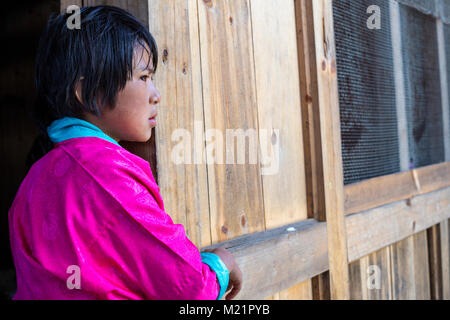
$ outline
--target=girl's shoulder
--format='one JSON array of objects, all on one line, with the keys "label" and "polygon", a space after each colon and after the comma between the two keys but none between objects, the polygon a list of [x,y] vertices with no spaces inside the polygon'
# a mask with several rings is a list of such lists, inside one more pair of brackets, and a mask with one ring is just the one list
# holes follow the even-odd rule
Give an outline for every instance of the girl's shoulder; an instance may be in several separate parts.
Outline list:
[{"label": "girl's shoulder", "polygon": [[101,188],[105,192],[113,196],[122,206],[126,207],[130,205],[130,199],[137,200],[135,202],[142,204],[153,205],[164,210],[164,206],[162,198],[160,194],[160,190],[153,177],[149,162],[133,154],[120,146],[103,139],[94,137],[80,138],[69,143],[57,146],[68,156],[77,168],[74,172],[79,172],[84,176],[89,176],[92,183]]},{"label": "girl's shoulder", "polygon": [[82,138],[77,138],[69,139],[56,145],[54,150],[58,149],[65,153],[81,166],[87,169],[94,170],[94,172],[101,171],[107,169],[111,174],[111,170],[116,170],[129,171],[130,174],[136,174],[147,176],[154,182],[149,162],[136,155],[133,154],[124,148],[106,140],[95,137],[84,137]]},{"label": "girl's shoulder", "polygon": [[120,146],[103,139],[95,137],[69,139],[67,143],[55,146],[65,154],[61,156],[69,159],[78,168],[74,172],[81,170],[95,180],[111,193],[124,193],[128,185],[130,191],[143,190],[148,189],[160,203],[159,188],[153,177],[149,162],[133,154]]}]

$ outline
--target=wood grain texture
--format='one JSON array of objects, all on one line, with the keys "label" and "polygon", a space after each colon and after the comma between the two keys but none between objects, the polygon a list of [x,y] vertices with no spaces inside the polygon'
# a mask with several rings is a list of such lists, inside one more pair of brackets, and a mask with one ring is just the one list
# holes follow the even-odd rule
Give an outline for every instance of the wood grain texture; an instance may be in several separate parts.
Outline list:
[{"label": "wood grain texture", "polygon": [[337,81],[336,57],[334,37],[332,6],[332,0],[313,1],[313,15],[314,19],[317,79],[319,103],[320,125],[322,148],[326,219],[327,223],[330,267],[330,293],[331,299],[349,299],[349,280],[346,233],[344,218],[344,196],[340,125],[339,104]]},{"label": "wood grain texture", "polygon": [[362,280],[361,281],[362,299],[367,300],[388,300],[392,299],[392,290],[391,292],[392,284],[391,274],[390,255],[390,251],[389,246],[380,250],[373,252],[359,260],[360,264]]},{"label": "wood grain texture", "polygon": [[376,207],[412,197],[450,186],[450,162],[444,162],[394,174],[369,179],[344,186],[345,202],[345,215],[370,209]]},{"label": "wood grain texture", "polygon": [[[322,162],[320,132],[320,121],[318,105],[317,76],[314,36],[314,25],[311,0],[294,0],[296,23],[297,44],[301,106],[303,132],[303,136],[305,160],[305,174],[307,201],[307,210],[309,218],[314,218],[320,221],[325,221],[325,207]],[[329,299],[329,271],[325,272],[311,279],[313,299]]]},{"label": "wood grain texture", "polygon": [[[161,0],[152,0],[148,2],[149,8],[149,27],[154,36],[158,46],[160,62],[155,78],[155,86],[160,90],[161,100],[158,110],[158,124],[156,128],[156,144],[158,168],[158,182],[161,194],[164,200],[166,212],[170,214],[175,223],[183,224],[191,241],[199,247],[211,244],[211,235],[209,213],[207,175],[205,162],[194,163],[193,156],[202,152],[203,144],[202,138],[204,133],[203,118],[203,106],[201,80],[200,51],[198,33],[197,2],[190,0],[165,1]],[[181,144],[185,148],[185,157],[181,163],[175,162],[173,156],[175,147]],[[186,136],[177,136],[176,132],[186,133]]]},{"label": "wood grain texture", "polygon": [[357,260],[350,263],[349,264],[349,282],[350,300],[362,300],[363,296],[362,293],[363,289],[363,285],[361,271],[361,262],[362,258]]},{"label": "wood grain texture", "polygon": [[[234,149],[234,140],[226,142],[226,130],[238,130],[258,132],[258,113],[256,95],[250,7],[248,1],[204,1],[198,0],[198,8],[204,106],[205,130],[212,133],[206,136],[207,144],[207,160],[212,242],[216,243],[245,234],[265,230],[263,189],[261,178],[260,158],[257,154],[255,164],[250,164],[250,157],[242,164],[238,164],[236,159],[231,163],[226,163],[226,155]],[[249,142],[245,155],[253,153]],[[256,142],[260,138],[256,134]],[[224,141],[223,146],[218,142]]]},{"label": "wood grain texture", "polygon": [[352,262],[357,259],[403,239],[407,238],[415,233],[422,231],[450,217],[450,187],[438,190],[409,199],[400,201],[347,216],[345,220],[347,229],[348,243],[348,251],[349,261]]},{"label": "wood grain texture", "polygon": [[[277,293],[275,299],[282,299],[291,298],[294,293],[297,299],[310,298],[310,289],[308,279],[327,270],[328,266],[326,223],[317,221],[312,218],[274,229],[247,235],[214,245],[208,248],[224,247],[231,251],[242,271],[246,276],[242,290],[235,299],[274,299],[273,295]],[[292,287],[295,283],[302,284]],[[290,288],[288,292],[282,290]]]},{"label": "wood grain texture", "polygon": [[[260,132],[260,141],[265,141],[269,143],[261,143],[261,149],[271,145],[272,153],[269,174],[262,174],[266,230],[296,222],[307,218],[305,177],[300,96],[299,75],[296,71],[298,67],[294,2],[290,1],[274,2],[266,2],[262,6],[255,0],[250,2],[252,26],[258,117],[258,121]],[[309,280],[305,283],[301,283],[279,293],[278,298],[287,300],[300,299],[311,296]],[[267,149],[262,153],[268,153]]]},{"label": "wood grain texture", "polygon": [[450,300],[450,245],[449,230],[450,220],[446,219],[439,224],[440,230],[440,242],[441,252],[442,274],[442,282],[443,290],[442,299],[446,300]]},{"label": "wood grain texture", "polygon": [[428,250],[429,280],[430,284],[429,289],[429,295],[432,300],[443,300],[443,277],[442,262],[441,260],[442,256],[440,236],[440,226],[438,223],[427,230]]},{"label": "wood grain texture", "polygon": [[[448,221],[450,214],[450,188],[446,188],[415,197],[408,206],[403,200],[387,205],[351,215],[345,217],[348,239],[351,285],[351,299],[397,299],[417,297],[427,298],[427,282],[423,282],[428,272],[422,256],[427,254],[427,247],[421,246],[423,252],[415,255],[412,250],[418,251],[419,245],[413,243],[414,237],[423,237],[417,240],[419,244],[423,242],[425,230],[440,221]],[[327,226],[326,222],[318,222],[312,218],[286,226],[246,235],[205,248],[225,247],[232,252],[241,268],[247,275],[242,291],[236,298],[240,299],[263,299],[292,286],[292,284],[307,280],[329,269]],[[367,280],[372,271],[368,270],[369,265],[377,265],[381,272],[381,284],[380,291],[367,288]],[[391,249],[404,252],[394,254],[386,247],[405,240],[410,242],[396,246]],[[410,288],[414,283],[414,291]],[[281,265],[279,261],[286,262]]]},{"label": "wood grain texture", "polygon": [[[447,75],[447,71],[449,68],[450,61],[447,61],[446,57],[444,27],[443,23],[441,19],[437,19],[436,22],[439,57],[441,88],[442,114],[444,140],[445,156],[446,161],[450,161],[450,97],[449,92],[450,84]],[[450,300],[450,256],[449,252],[450,248],[449,243],[449,220],[444,220],[438,225],[440,238],[440,250],[442,282],[442,299],[446,300]]]},{"label": "wood grain texture", "polygon": [[415,297],[416,300],[430,300],[431,296],[430,277],[429,263],[427,263],[427,258],[429,262],[429,247],[427,242],[428,238],[428,230],[425,230],[413,235],[414,253],[413,265],[414,269]]},{"label": "wood grain texture", "polygon": [[440,86],[442,106],[442,115],[443,133],[444,147],[445,159],[450,162],[450,99],[449,90],[450,86],[449,83],[450,79],[447,78],[447,71],[450,65],[450,61],[447,61],[446,56],[446,43],[444,29],[444,25],[441,19],[437,19],[436,22],[437,42],[438,48],[439,66]]},{"label": "wood grain texture", "polygon": [[430,299],[430,287],[428,263],[427,238],[426,229],[401,241],[391,246],[392,253],[391,257],[392,261],[393,287],[392,286],[393,299],[398,300],[417,300]]}]

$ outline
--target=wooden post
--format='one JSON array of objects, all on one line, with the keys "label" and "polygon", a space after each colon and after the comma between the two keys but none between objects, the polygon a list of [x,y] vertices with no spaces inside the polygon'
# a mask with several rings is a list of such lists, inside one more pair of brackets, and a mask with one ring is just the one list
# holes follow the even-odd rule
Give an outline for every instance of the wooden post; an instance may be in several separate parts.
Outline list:
[{"label": "wooden post", "polygon": [[[303,140],[305,159],[305,175],[307,200],[307,214],[309,218],[313,218],[319,221],[326,221],[325,214],[325,208],[323,179],[321,147],[320,134],[320,123],[318,105],[317,80],[314,35],[314,27],[311,0],[294,0],[295,8],[299,77],[303,133]],[[314,300],[327,300],[330,298],[329,289],[329,274],[328,270],[312,278],[312,295]]]},{"label": "wooden post", "polygon": [[344,195],[340,124],[339,103],[337,80],[336,58],[333,23],[332,0],[314,0],[313,5],[313,11],[316,57],[316,62],[318,93],[318,103],[320,119],[320,124],[323,164],[323,176],[325,208],[327,227],[330,281],[330,293],[331,299],[349,299],[349,276],[346,231],[344,217]]},{"label": "wooden post", "polygon": [[[444,30],[442,19],[437,19],[436,23],[438,48],[441,86],[442,113],[445,155],[445,160],[450,162],[450,125],[449,121],[450,117],[450,99],[448,90],[449,86],[447,75],[447,67],[450,62],[446,60],[446,54]],[[448,300],[450,299],[450,289],[449,244],[449,220],[446,219],[436,226],[436,233],[439,233],[440,237],[438,245],[441,250],[436,253],[440,256],[441,284],[442,282],[441,293],[441,299]]]},{"label": "wooden post", "polygon": [[444,36],[443,23],[441,19],[437,19],[436,21],[439,62],[440,75],[441,89],[442,113],[443,127],[444,140],[445,156],[446,161],[450,161],[450,122],[449,124],[450,115],[449,117],[450,109],[449,95],[448,88],[449,90],[448,82],[450,79],[447,79],[447,65],[450,61],[446,62],[446,57],[445,46],[446,44]]}]

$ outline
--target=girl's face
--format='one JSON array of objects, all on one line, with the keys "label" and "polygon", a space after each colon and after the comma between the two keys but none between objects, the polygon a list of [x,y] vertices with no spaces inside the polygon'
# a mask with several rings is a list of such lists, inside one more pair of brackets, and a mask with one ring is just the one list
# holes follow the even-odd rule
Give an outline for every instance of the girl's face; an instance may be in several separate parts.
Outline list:
[{"label": "girl's face", "polygon": [[156,117],[157,113],[156,105],[160,102],[160,95],[153,83],[152,79],[154,70],[151,60],[148,66],[151,69],[146,69],[149,56],[146,50],[139,45],[135,52],[134,67],[132,78],[128,80],[124,89],[118,93],[115,108],[112,110],[108,108],[104,108],[100,117],[94,115],[89,113],[84,114],[85,120],[92,123],[100,128],[103,132],[117,141],[125,140],[128,141],[145,142],[149,140],[152,132],[152,128],[156,126],[156,119],[149,120]]}]

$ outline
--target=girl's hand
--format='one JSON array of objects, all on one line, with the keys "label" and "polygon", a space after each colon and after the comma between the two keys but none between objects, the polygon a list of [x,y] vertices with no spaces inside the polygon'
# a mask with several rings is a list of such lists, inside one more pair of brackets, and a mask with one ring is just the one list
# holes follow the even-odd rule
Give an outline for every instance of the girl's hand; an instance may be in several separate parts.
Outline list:
[{"label": "girl's hand", "polygon": [[234,258],[230,252],[224,248],[218,248],[213,250],[205,250],[202,252],[210,252],[215,254],[219,256],[219,257],[224,263],[229,271],[229,284],[226,291],[228,292],[231,288],[231,292],[226,295],[226,300],[231,300],[240,292],[242,285],[243,275]]}]

